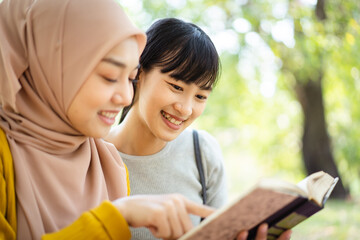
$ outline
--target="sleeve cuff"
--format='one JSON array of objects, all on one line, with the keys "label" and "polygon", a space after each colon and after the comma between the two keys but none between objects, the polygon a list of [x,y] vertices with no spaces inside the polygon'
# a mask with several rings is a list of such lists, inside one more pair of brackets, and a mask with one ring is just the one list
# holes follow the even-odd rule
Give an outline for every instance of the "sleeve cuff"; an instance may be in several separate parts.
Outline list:
[{"label": "sleeve cuff", "polygon": [[102,222],[111,239],[131,239],[131,233],[128,224],[125,219],[115,206],[109,201],[105,201],[99,206],[91,210],[91,213]]}]

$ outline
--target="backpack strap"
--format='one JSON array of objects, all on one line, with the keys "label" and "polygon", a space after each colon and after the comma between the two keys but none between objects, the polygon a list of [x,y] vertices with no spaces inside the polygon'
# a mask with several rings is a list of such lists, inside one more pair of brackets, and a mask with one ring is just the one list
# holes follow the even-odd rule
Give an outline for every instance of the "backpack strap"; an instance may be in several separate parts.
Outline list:
[{"label": "backpack strap", "polygon": [[203,167],[202,162],[201,154],[200,150],[198,132],[195,130],[193,130],[193,135],[195,155],[196,163],[198,170],[202,187],[202,192],[203,204],[206,204],[206,185]]}]

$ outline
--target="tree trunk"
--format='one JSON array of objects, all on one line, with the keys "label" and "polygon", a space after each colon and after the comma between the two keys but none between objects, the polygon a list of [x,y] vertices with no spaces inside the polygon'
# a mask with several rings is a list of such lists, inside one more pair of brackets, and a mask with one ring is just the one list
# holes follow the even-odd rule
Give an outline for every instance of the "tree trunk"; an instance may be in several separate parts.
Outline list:
[{"label": "tree trunk", "polygon": [[[340,176],[332,154],[330,139],[328,135],[324,108],[321,81],[321,76],[319,81],[310,80],[303,84],[299,83],[296,88],[297,95],[302,107],[304,119],[304,125],[302,143],[302,151],[303,161],[308,175],[309,174],[322,170],[335,177]],[[343,199],[347,197],[348,191],[343,184],[340,177],[340,179],[331,196],[335,198]]]}]

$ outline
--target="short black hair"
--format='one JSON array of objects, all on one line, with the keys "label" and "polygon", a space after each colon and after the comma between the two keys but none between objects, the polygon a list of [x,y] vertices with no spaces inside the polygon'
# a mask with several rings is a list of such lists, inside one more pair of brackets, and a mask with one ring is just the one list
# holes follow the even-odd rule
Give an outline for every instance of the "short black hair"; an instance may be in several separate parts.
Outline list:
[{"label": "short black hair", "polygon": [[[154,22],[146,32],[147,38],[147,42],[144,50],[140,58],[140,67],[137,78],[138,78],[141,71],[147,72],[158,66],[162,73],[169,73],[172,78],[182,81],[188,84],[193,83],[204,89],[211,89],[216,85],[220,70],[220,61],[219,56],[213,43],[210,38],[201,28],[194,24],[175,18],[164,18]],[[124,108],[120,120],[121,123],[134,103],[132,101],[131,105]],[[134,85],[134,96],[135,98],[136,85]]]},{"label": "short black hair", "polygon": [[194,24],[190,23],[174,18],[164,18],[153,23],[146,33],[147,37],[147,44],[140,58],[141,69],[145,71],[150,70],[155,67],[160,67],[162,73],[170,73],[170,76],[178,80],[184,81],[186,83],[194,83],[202,87],[212,88],[216,83],[219,74],[220,64],[219,56],[213,43],[209,37],[201,28]]}]

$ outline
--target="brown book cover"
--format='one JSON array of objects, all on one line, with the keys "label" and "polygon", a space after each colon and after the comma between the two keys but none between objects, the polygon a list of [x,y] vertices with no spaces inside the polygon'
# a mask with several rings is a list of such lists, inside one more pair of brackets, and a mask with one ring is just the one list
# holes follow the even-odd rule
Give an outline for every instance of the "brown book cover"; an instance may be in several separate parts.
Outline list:
[{"label": "brown book cover", "polygon": [[265,222],[269,224],[268,239],[275,239],[284,231],[291,228],[312,215],[322,209],[324,204],[332,191],[338,179],[332,177],[328,174],[321,171],[310,175],[297,185],[275,180],[265,180],[260,182],[247,193],[217,211],[206,219],[199,225],[184,235],[179,240],[234,240],[241,230],[248,230],[249,234],[248,239],[254,239],[257,228],[260,224]]}]

